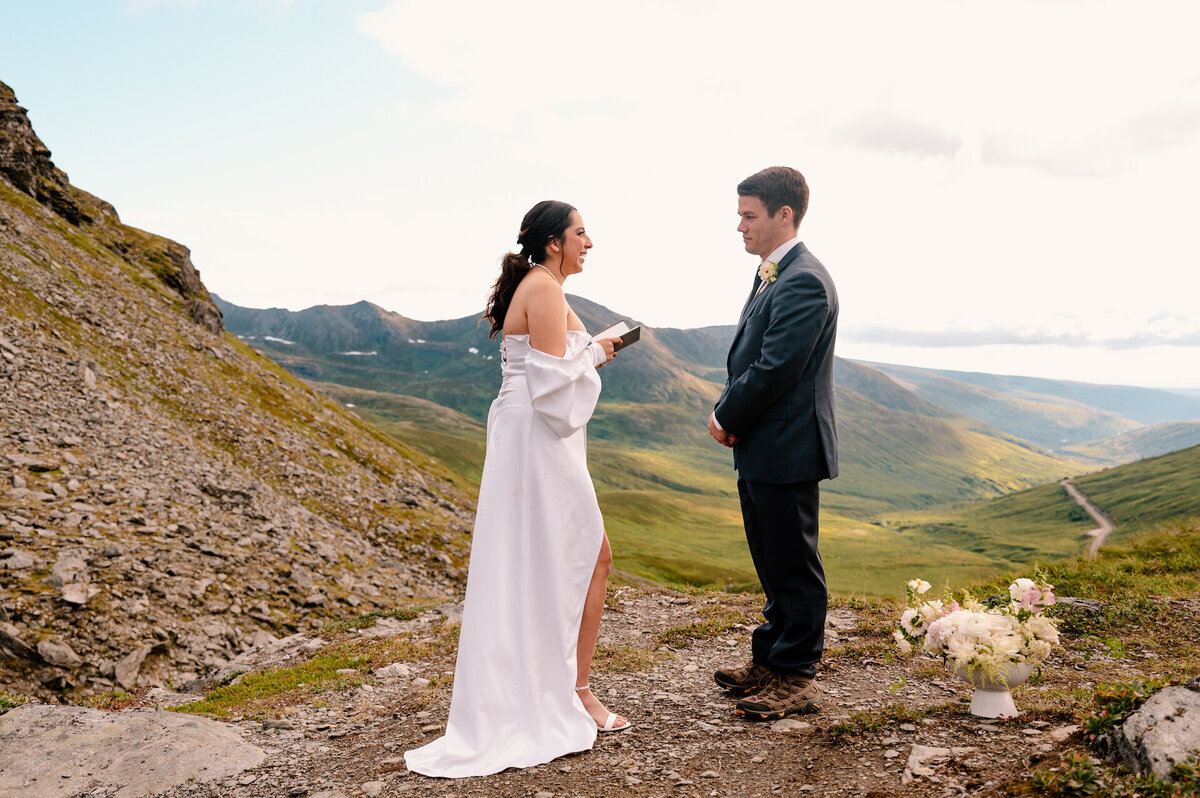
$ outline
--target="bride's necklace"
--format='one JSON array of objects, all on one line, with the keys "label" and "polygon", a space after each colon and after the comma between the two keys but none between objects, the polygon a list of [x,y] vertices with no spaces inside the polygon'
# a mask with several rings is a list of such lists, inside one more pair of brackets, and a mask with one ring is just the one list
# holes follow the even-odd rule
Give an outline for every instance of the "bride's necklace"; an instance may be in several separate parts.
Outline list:
[{"label": "bride's necklace", "polygon": [[549,274],[555,281],[557,283],[559,282],[557,278],[548,268],[541,264],[536,264],[535,262],[534,266],[541,268]]}]

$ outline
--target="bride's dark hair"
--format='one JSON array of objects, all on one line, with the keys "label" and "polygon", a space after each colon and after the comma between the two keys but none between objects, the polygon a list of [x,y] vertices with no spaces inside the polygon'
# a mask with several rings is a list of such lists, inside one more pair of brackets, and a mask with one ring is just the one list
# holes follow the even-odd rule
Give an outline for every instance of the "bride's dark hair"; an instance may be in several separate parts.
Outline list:
[{"label": "bride's dark hair", "polygon": [[540,263],[551,240],[562,238],[569,224],[570,214],[577,209],[562,201],[545,200],[538,203],[526,213],[522,221],[517,241],[521,248],[519,253],[508,252],[502,259],[501,272],[494,285],[482,318],[491,322],[490,339],[502,331],[505,318],[514,293],[521,280],[533,264]]}]

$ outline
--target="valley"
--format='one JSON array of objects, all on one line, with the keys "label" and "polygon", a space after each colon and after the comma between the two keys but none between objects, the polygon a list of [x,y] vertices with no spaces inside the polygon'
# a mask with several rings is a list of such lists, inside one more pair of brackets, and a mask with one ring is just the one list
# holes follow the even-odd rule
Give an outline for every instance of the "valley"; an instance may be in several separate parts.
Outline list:
[{"label": "valley", "polygon": [[[1086,550],[1085,527],[1068,495],[1055,482],[1145,453],[1141,447],[1186,442],[1195,421],[1159,420],[1200,410],[1200,401],[1169,394],[1166,412],[1149,410],[1166,392],[1003,379],[984,374],[960,381],[947,374],[839,359],[835,368],[842,474],[822,487],[822,550],[831,591],[848,595],[897,594],[915,568],[951,581],[980,578],[1045,557],[1070,557]],[[752,589],[757,583],[744,543],[730,453],[711,442],[703,422],[724,380],[724,358],[734,328],[658,329],[643,324],[643,341],[603,372],[604,394],[589,427],[589,462],[613,547],[618,577],[628,582]],[[231,331],[387,432],[447,466],[465,491],[476,490],[483,462],[486,409],[499,384],[498,347],[475,317],[422,323],[363,302],[348,306],[323,306],[298,312],[241,308],[216,297]],[[590,329],[601,329],[624,317],[579,296],[568,299]],[[1128,442],[1123,448],[1098,442],[1055,451],[1030,439],[1059,440],[1070,429],[1075,441],[1113,433]],[[1035,499],[1011,498],[1029,490]]]}]

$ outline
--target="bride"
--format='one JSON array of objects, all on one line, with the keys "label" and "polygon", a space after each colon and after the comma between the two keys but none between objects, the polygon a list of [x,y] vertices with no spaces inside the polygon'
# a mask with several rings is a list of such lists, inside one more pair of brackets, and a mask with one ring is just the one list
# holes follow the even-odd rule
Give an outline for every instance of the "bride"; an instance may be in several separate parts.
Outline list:
[{"label": "bride", "polygon": [[581,272],[591,243],[577,209],[560,201],[542,201],[525,214],[517,241],[522,251],[505,255],[484,316],[492,325],[491,336],[502,333],[502,386],[489,411],[485,460],[480,489],[449,718],[444,736],[404,755],[409,770],[429,776],[467,777],[540,764],[569,753],[590,749],[598,732],[629,729],[629,721],[608,711],[588,688],[588,677],[603,608],[612,556],[586,462],[586,428],[602,387],[596,370],[615,357],[613,338],[593,342],[562,294],[565,277]]}]

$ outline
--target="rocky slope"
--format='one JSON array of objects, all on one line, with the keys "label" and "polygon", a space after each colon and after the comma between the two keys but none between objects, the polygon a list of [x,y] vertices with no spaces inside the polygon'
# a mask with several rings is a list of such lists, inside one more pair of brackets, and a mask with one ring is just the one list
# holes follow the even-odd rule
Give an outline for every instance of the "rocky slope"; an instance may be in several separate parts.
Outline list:
[{"label": "rocky slope", "polygon": [[255,642],[320,626],[329,619],[393,605],[406,597],[449,597],[462,586],[471,516],[470,500],[445,480],[440,466],[379,432],[223,332],[221,318],[183,246],[122,224],[112,206],[70,185],[6,85],[0,83],[0,691],[39,696],[151,684],[182,684],[220,665]]}]

